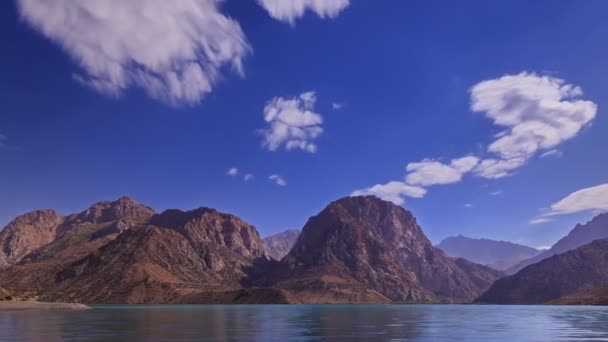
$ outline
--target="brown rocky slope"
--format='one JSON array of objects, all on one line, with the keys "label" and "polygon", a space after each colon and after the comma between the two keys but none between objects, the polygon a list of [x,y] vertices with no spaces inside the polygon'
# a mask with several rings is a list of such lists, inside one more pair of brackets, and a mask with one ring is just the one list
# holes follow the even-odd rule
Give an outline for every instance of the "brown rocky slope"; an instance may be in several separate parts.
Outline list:
[{"label": "brown rocky slope", "polygon": [[501,273],[487,267],[464,261],[457,262],[432,245],[416,222],[413,215],[399,206],[372,196],[345,197],[332,203],[319,214],[309,219],[294,247],[273,272],[274,285],[291,291],[295,297],[308,302],[325,302],[378,301],[407,302],[469,302],[485,290]]}]

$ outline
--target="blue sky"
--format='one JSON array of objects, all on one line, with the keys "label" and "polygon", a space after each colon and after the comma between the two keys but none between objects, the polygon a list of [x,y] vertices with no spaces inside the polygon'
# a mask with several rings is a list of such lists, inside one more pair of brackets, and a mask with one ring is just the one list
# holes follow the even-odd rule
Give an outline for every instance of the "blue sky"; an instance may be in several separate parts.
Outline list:
[{"label": "blue sky", "polygon": [[[209,0],[187,0],[183,13],[160,1],[147,1],[146,12],[180,23],[191,19],[198,37],[170,26],[155,26],[160,20],[142,22],[136,0],[133,8],[88,8],[79,1],[51,9],[33,0],[1,3],[0,35],[6,46],[0,56],[0,135],[0,214],[0,226],[24,211],[50,207],[65,214],[80,211],[93,202],[128,195],[157,209],[209,206],[238,215],[267,235],[290,228],[299,228],[329,201],[393,181],[409,190],[393,199],[414,213],[433,242],[454,234],[509,240],[536,246],[550,245],[575,225],[608,208],[608,160],[604,150],[608,143],[607,95],[608,83],[608,22],[604,21],[608,4],[603,1],[471,1],[327,0],[316,7],[306,5],[284,8],[278,1],[230,0],[218,4]],[[555,122],[546,108],[555,105],[565,116],[567,131],[540,133],[540,145],[522,152],[517,130],[532,122]],[[514,122],[503,123],[509,113],[495,101],[512,100],[510,94],[517,94],[515,105],[544,104]],[[51,22],[86,9],[107,17],[108,25],[81,20]],[[489,159],[517,164],[503,175],[483,173],[481,164]],[[183,77],[176,85],[163,77],[174,71]],[[426,172],[408,178],[407,164]],[[470,157],[468,165],[453,167],[452,161]],[[201,43],[217,44],[211,52],[200,51]],[[491,146],[506,135],[515,141],[502,142],[491,151]],[[195,57],[184,55],[187,48],[199,49]],[[230,168],[238,168],[237,175],[227,175]],[[551,91],[561,92],[557,101]],[[186,73],[193,64],[197,72]]]}]

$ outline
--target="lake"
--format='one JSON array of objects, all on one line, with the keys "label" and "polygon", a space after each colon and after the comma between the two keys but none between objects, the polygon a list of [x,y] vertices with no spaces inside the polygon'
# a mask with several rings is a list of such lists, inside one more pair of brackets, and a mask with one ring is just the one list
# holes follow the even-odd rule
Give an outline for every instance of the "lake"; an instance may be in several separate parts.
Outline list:
[{"label": "lake", "polygon": [[101,305],[91,310],[62,312],[10,311],[0,312],[0,341],[239,341],[469,341],[608,341],[608,307],[556,306],[492,306],[470,305],[262,305],[240,306],[218,305],[157,306]]}]

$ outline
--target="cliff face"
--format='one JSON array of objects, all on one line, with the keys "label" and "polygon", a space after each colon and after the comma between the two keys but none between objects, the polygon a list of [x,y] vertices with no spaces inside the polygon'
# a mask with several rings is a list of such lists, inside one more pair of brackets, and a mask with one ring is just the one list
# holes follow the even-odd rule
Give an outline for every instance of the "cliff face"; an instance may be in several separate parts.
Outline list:
[{"label": "cliff face", "polygon": [[300,230],[289,230],[267,237],[263,240],[266,250],[269,256],[273,259],[279,261],[286,256],[295,244],[300,234]]},{"label": "cliff face", "polygon": [[309,219],[293,249],[282,261],[275,278],[277,286],[290,289],[300,296],[318,297],[327,301],[325,292],[335,292],[332,296],[349,302],[349,295],[366,293],[360,289],[365,289],[370,297],[380,295],[391,301],[406,302],[426,302],[445,301],[466,302],[473,299],[499,276],[499,272],[481,266],[477,271],[486,275],[472,279],[470,271],[461,268],[455,261],[433,246],[424,234],[411,213],[398,206],[371,196],[361,197],[347,197],[332,203],[318,215]]},{"label": "cliff face", "polygon": [[35,250],[53,241],[57,238],[59,226],[63,223],[64,219],[53,210],[38,210],[18,217],[7,225],[0,233],[0,269],[18,263],[25,256]]},{"label": "cliff face", "polygon": [[507,273],[514,274],[527,266],[538,262],[549,257],[566,252],[587,244],[595,240],[608,238],[608,213],[604,213],[596,216],[590,221],[584,224],[578,224],[568,235],[561,239],[548,250],[534,257],[525,260],[507,270]]},{"label": "cliff face", "polygon": [[463,258],[476,263],[489,266],[498,270],[505,270],[517,264],[522,261],[538,255],[541,251],[533,248],[504,241],[498,241],[487,239],[475,239],[462,236],[445,238],[437,247],[450,256]]},{"label": "cliff face", "polygon": [[514,275],[500,279],[493,284],[488,291],[478,298],[476,302],[503,304],[541,304],[596,287],[608,282],[608,239],[594,241],[589,244],[568,252],[550,257],[535,264],[526,267]]}]

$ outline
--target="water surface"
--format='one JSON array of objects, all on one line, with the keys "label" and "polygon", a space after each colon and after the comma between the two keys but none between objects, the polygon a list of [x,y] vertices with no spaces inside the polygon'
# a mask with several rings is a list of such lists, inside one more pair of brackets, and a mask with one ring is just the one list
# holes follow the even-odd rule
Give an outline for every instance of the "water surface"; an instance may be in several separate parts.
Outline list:
[{"label": "water surface", "polygon": [[95,306],[93,310],[65,312],[44,312],[26,311],[0,312],[0,341],[258,341],[487,341],[608,341],[608,307],[534,306],[423,305],[262,305],[240,306],[217,305],[159,306],[126,306]]}]

